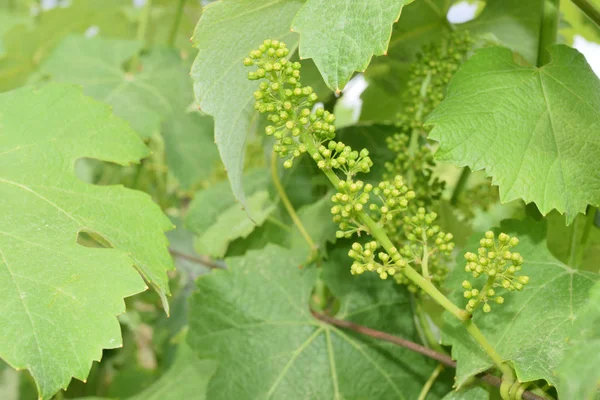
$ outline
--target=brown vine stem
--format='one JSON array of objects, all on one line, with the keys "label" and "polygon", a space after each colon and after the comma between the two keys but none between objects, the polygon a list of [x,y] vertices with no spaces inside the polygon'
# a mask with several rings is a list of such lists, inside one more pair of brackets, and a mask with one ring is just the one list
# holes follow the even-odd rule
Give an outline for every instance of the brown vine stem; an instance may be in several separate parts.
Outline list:
[{"label": "brown vine stem", "polygon": [[[452,368],[456,368],[456,362],[449,356],[403,338],[370,328],[348,321],[337,319],[321,313],[311,311],[313,316],[317,319],[325,323],[342,328],[354,331],[354,332],[381,340],[389,342],[425,356],[439,362],[439,363]],[[501,379],[493,375],[487,373],[477,374],[477,378],[491,385],[499,388],[502,383]],[[522,399],[529,400],[546,400],[542,397],[529,391],[524,391],[522,395]]]},{"label": "brown vine stem", "polygon": [[211,269],[224,269],[226,268],[224,264],[223,265],[210,258],[206,256],[195,256],[184,253],[174,249],[170,248],[169,252],[173,257],[193,262],[199,264],[201,264]]}]

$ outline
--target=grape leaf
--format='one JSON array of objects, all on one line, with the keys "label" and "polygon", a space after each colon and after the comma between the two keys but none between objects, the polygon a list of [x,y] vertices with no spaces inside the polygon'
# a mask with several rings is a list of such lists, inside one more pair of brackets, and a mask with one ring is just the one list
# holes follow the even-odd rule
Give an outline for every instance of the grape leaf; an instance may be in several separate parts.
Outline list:
[{"label": "grape leaf", "polygon": [[206,399],[206,391],[209,381],[215,373],[217,366],[215,362],[208,360],[199,360],[187,344],[184,342],[178,346],[176,358],[173,364],[161,378],[148,387],[142,392],[134,396],[129,398],[129,400],[168,400],[193,399],[202,400]]},{"label": "grape leaf", "polygon": [[590,291],[589,303],[582,310],[573,327],[573,331],[569,340],[570,346],[566,349],[564,358],[559,364],[558,373],[560,384],[559,394],[560,398],[590,400],[597,398],[600,381],[600,371],[598,367],[600,363],[600,284],[596,284]]},{"label": "grape leaf", "polygon": [[402,8],[413,0],[379,0],[367,2],[348,0],[308,0],[296,15],[292,24],[292,30],[301,34],[299,53],[301,58],[312,58],[330,88],[338,92],[344,87],[355,71],[364,71],[374,55],[382,55],[386,53],[392,30],[392,25],[399,19]]},{"label": "grape leaf", "polygon": [[490,32],[504,45],[519,53],[532,64],[536,64],[537,59],[540,28],[543,8],[543,0],[531,0],[527,1],[517,0],[487,0],[484,9],[478,17],[458,26],[473,33],[483,35]]},{"label": "grape leaf", "polygon": [[[504,305],[492,305],[492,310],[488,315],[477,309],[473,317],[478,326],[503,359],[513,364],[520,381],[545,379],[561,391],[561,385],[554,373],[567,346],[566,340],[569,336],[574,323],[580,316],[582,308],[588,301],[588,291],[599,278],[597,274],[573,269],[554,258],[547,247],[545,223],[527,219],[523,221],[509,220],[504,222],[499,230],[520,239],[519,245],[515,248],[524,258],[522,274],[530,277],[529,283],[522,292],[507,292],[501,288],[496,291],[505,298]],[[456,384],[460,387],[470,377],[492,366],[491,361],[479,346],[465,331],[461,324],[446,314],[447,323],[443,328],[442,341],[448,345],[452,345],[452,356],[458,362]],[[461,288],[461,282],[466,279],[470,280],[474,287],[483,287],[485,277],[474,279],[471,274],[464,271],[465,259],[459,256],[457,266],[448,277],[447,286],[455,291],[449,297],[458,305],[466,304]],[[472,237],[467,249],[476,252],[480,235]]]},{"label": "grape leaf", "polygon": [[218,155],[211,137],[213,132],[211,118],[195,112],[186,114],[186,108],[194,101],[187,65],[175,49],[163,48],[153,48],[149,54],[140,57],[141,72],[132,74],[123,69],[123,64],[139,53],[143,44],[135,41],[67,36],[40,67],[39,75],[49,76],[56,81],[81,84],[86,94],[113,106],[115,114],[127,120],[144,139],[162,130],[165,140],[168,166],[185,188],[189,187],[208,176]]},{"label": "grape leaf", "polygon": [[[0,209],[11,211],[0,214],[0,285],[3,289],[0,297],[0,356],[15,369],[27,368],[36,381],[41,399],[47,399],[60,389],[67,386],[72,376],[84,381],[94,360],[100,360],[103,348],[115,348],[121,345],[120,327],[115,315],[125,312],[123,298],[147,289],[140,274],[158,291],[167,307],[165,296],[169,291],[166,271],[173,265],[163,232],[173,226],[146,194],[116,186],[99,187],[82,182],[75,176],[74,165],[77,158],[90,157],[125,165],[135,163],[148,154],[148,150],[125,122],[111,115],[108,107],[84,96],[79,89],[70,85],[50,84],[38,91],[25,87],[0,96]],[[77,243],[78,232],[94,233],[113,248],[104,249],[83,247]]]},{"label": "grape leaf", "polygon": [[457,73],[449,85],[447,97],[430,116],[428,120],[434,127],[429,137],[441,143],[436,158],[461,166],[467,165],[474,170],[485,169],[499,187],[501,200],[505,202],[520,198],[528,202],[534,202],[544,215],[553,209],[566,214],[569,222],[589,204],[600,205],[600,181],[598,174],[600,167],[600,138],[597,134],[600,124],[600,83],[581,54],[567,46],[557,45],[550,49],[553,61],[542,68],[534,68],[517,65],[510,50],[498,47],[479,50]]},{"label": "grape leaf", "polygon": [[[323,324],[312,317],[309,308],[311,292],[318,272],[313,268],[301,268],[299,264],[305,260],[305,253],[297,253],[269,244],[264,250],[248,252],[245,257],[227,259],[228,270],[215,271],[197,280],[198,289],[192,298],[188,342],[200,357],[215,359],[220,363],[217,373],[209,385],[208,398],[217,399],[250,398],[298,399],[365,398],[382,399],[415,398],[435,365],[421,356],[385,342],[380,342]],[[397,311],[410,309],[408,296],[400,287],[379,283],[377,290],[355,291],[341,299],[341,310],[338,316],[411,338],[416,335],[410,313]]]},{"label": "grape leaf", "polygon": [[2,36],[16,25],[21,24],[27,24],[30,20],[26,14],[18,13],[6,12],[0,8],[0,57],[4,56],[5,48],[2,40]]},{"label": "grape leaf", "polygon": [[185,221],[186,227],[195,234],[194,246],[197,252],[219,258],[224,256],[230,242],[237,238],[247,237],[258,225],[262,225],[274,208],[268,197],[269,174],[263,169],[255,169],[248,172],[244,177],[247,192],[249,196],[248,205],[255,219],[254,223],[237,204],[230,186],[227,182],[221,182],[201,191],[197,192],[189,208]]},{"label": "grape leaf", "polygon": [[114,37],[131,37],[135,34],[136,26],[126,19],[121,9],[122,0],[107,0],[100,2],[89,0],[85,1],[79,0],[66,7],[59,7],[43,12],[43,18],[39,17],[39,23],[31,27],[24,24],[17,25],[4,34],[2,39],[5,49],[5,56],[0,61],[0,92],[10,90],[25,84],[30,74],[36,70],[39,65],[58,43],[69,34],[85,32],[91,25],[97,27],[103,36]]},{"label": "grape leaf", "polygon": [[262,0],[232,0],[215,2],[206,7],[199,21],[192,39],[193,44],[200,50],[191,71],[196,99],[203,111],[213,116],[215,121],[215,138],[222,160],[225,165],[234,196],[245,207],[245,199],[242,178],[246,137],[253,129],[253,121],[258,117],[253,106],[254,99],[252,94],[256,89],[256,82],[247,81],[247,71],[242,62],[249,52],[260,45],[265,39],[279,39],[285,41],[292,52],[297,44],[297,34],[289,32],[292,19],[302,4],[301,0],[276,0],[266,3]]},{"label": "grape leaf", "polygon": [[204,254],[214,258],[223,258],[227,250],[229,243],[235,239],[247,237],[258,226],[262,225],[274,209],[275,205],[269,200],[269,193],[265,190],[259,190],[247,198],[247,209],[249,214],[253,216],[253,220],[236,204],[233,205],[219,215],[212,225],[196,238],[194,244],[195,250],[200,254]]}]

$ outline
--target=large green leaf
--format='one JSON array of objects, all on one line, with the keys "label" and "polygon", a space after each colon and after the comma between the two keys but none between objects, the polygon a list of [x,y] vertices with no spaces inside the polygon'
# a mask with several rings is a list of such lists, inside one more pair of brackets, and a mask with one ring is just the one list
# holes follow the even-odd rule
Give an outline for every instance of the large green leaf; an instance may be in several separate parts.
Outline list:
[{"label": "large green leaf", "polygon": [[[97,187],[80,181],[74,174],[74,161],[85,156],[125,165],[136,163],[149,151],[125,122],[111,115],[108,107],[84,96],[78,88],[68,85],[49,84],[39,91],[27,87],[0,95],[0,209],[7,211],[0,213],[0,328],[0,356],[16,369],[27,368],[36,380],[41,398],[47,399],[58,390],[67,386],[72,376],[84,381],[94,360],[100,360],[103,348],[115,348],[121,345],[121,334],[116,315],[125,312],[123,298],[145,290],[146,286],[140,274],[164,297],[169,291],[166,271],[172,267],[172,261],[166,248],[168,244],[163,232],[173,227],[148,195],[118,186]],[[77,243],[78,232],[94,233],[111,247],[104,249],[83,247]]]},{"label": "large green leaf", "polygon": [[[264,250],[248,252],[245,257],[227,259],[228,270],[215,271],[197,281],[198,289],[191,301],[189,343],[201,358],[210,358],[219,361],[217,373],[209,385],[208,399],[300,399],[304,398],[317,399],[367,398],[380,399],[414,399],[435,365],[421,356],[389,343],[377,341],[321,323],[312,317],[309,308],[311,293],[318,271],[313,268],[304,268],[300,265],[306,258],[305,253],[295,253],[270,244]],[[379,282],[376,288],[354,291],[344,296],[338,316],[414,339],[415,333],[407,295],[400,287]]]},{"label": "large green leaf", "polygon": [[[561,391],[561,384],[554,373],[568,345],[567,341],[575,321],[581,317],[582,308],[588,301],[588,291],[599,278],[597,274],[575,270],[554,258],[547,247],[546,240],[545,223],[527,219],[523,221],[508,220],[503,223],[499,231],[518,237],[521,243],[515,248],[524,258],[522,274],[530,277],[529,283],[522,292],[507,292],[501,288],[496,291],[506,299],[502,305],[492,305],[492,311],[487,314],[478,309],[472,317],[486,337],[503,359],[513,364],[520,381],[545,379]],[[446,314],[447,323],[443,329],[443,343],[452,346],[452,356],[458,362],[456,382],[460,387],[468,378],[492,366],[492,362],[480,347],[466,332],[460,323]],[[466,279],[470,280],[474,287],[481,288],[485,282],[485,277],[475,279],[464,270],[464,258],[459,257],[457,266],[448,278],[447,286],[455,291],[449,297],[457,304],[466,304],[460,282]],[[473,236],[467,250],[475,252],[481,235]]]},{"label": "large green leaf", "polygon": [[349,80],[355,71],[364,71],[374,55],[382,55],[386,53],[392,30],[392,24],[398,20],[403,6],[413,0],[378,0],[365,2],[350,0],[308,0],[298,13],[294,19],[292,29],[301,35],[299,53],[301,58],[312,58],[319,69],[326,83],[331,89],[339,92]]},{"label": "large green leaf", "polygon": [[123,64],[138,54],[142,47],[142,42],[96,38],[89,39],[81,36],[67,36],[40,67],[39,75],[48,76],[57,81],[81,84],[86,94],[113,106],[115,114],[126,119],[141,136],[145,138],[162,131],[165,138],[168,164],[183,186],[188,187],[208,176],[218,156],[211,137],[213,132],[211,118],[195,112],[187,113],[186,108],[194,102],[187,65],[175,49],[155,48],[148,54],[140,57],[141,73],[126,72]]},{"label": "large green leaf", "polygon": [[447,98],[431,115],[427,122],[435,126],[429,138],[441,142],[436,158],[476,170],[485,169],[499,187],[501,200],[505,202],[520,198],[528,202],[534,202],[544,215],[553,209],[566,214],[569,222],[589,204],[600,205],[600,180],[597,175],[600,168],[600,137],[597,133],[600,126],[600,82],[580,53],[565,46],[555,46],[550,49],[554,61],[541,68],[524,67],[515,63],[510,50],[498,47],[479,50],[458,72],[449,85]]},{"label": "large green leaf", "polygon": [[560,383],[559,392],[560,398],[590,400],[597,398],[600,381],[600,371],[598,367],[600,363],[600,284],[596,284],[590,292],[589,304],[582,310],[574,325],[569,342],[571,346],[566,349],[564,358],[559,364],[558,373]]},{"label": "large green leaf", "polygon": [[242,62],[249,52],[260,45],[266,39],[279,39],[285,41],[292,51],[297,45],[297,34],[290,32],[291,21],[302,4],[302,0],[276,0],[268,2],[261,0],[221,0],[206,7],[199,21],[192,39],[194,46],[200,50],[191,71],[196,99],[203,111],[213,116],[215,121],[215,138],[222,160],[225,165],[234,195],[244,207],[245,199],[242,179],[245,145],[248,133],[253,131],[257,115],[253,107],[254,99],[252,94],[256,89],[256,82],[247,81],[247,71]]}]

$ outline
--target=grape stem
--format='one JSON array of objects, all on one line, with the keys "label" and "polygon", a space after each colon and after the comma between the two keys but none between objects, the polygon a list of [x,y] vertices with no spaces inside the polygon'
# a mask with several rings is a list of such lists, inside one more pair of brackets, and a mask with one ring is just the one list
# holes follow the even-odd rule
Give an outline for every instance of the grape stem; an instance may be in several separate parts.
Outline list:
[{"label": "grape stem", "polygon": [[469,178],[471,174],[471,170],[467,167],[463,167],[461,174],[455,186],[450,200],[450,204],[454,206],[457,205],[460,195],[465,188]]},{"label": "grape stem", "polygon": [[428,394],[435,381],[443,370],[444,369],[444,365],[442,364],[438,364],[438,365],[434,370],[431,375],[425,383],[419,395],[418,400],[426,400]]},{"label": "grape stem", "polygon": [[597,208],[589,205],[586,215],[586,221],[583,230],[579,245],[579,250],[575,264],[572,268],[578,268],[582,262],[589,240],[591,231],[594,225],[595,220],[597,212]]},{"label": "grape stem", "polygon": [[588,0],[572,0],[573,3],[592,21],[600,28],[600,10],[593,4]]},{"label": "grape stem", "polygon": [[184,7],[186,0],[179,0],[173,25],[172,25],[169,36],[168,42],[169,46],[173,46],[175,42],[179,28],[183,12]]},{"label": "grape stem", "polygon": [[429,250],[427,244],[427,235],[425,229],[422,234],[423,246],[423,253],[421,262],[422,274],[424,278],[430,281],[431,281],[431,277],[429,273],[428,265],[429,255]]},{"label": "grape stem", "polygon": [[271,158],[271,174],[273,183],[280,198],[293,222],[302,236],[305,240],[314,254],[318,251],[318,248],[308,233],[302,222],[298,216],[286,193],[279,176],[277,165],[278,159],[277,155],[274,151]]}]

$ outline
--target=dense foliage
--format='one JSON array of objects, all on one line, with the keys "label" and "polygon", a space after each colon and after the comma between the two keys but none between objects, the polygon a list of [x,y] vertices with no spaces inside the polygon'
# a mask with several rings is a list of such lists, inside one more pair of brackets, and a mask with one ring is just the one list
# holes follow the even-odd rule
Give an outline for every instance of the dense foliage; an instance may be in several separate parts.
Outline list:
[{"label": "dense foliage", "polygon": [[[475,13],[469,22],[453,23],[447,17],[456,0],[245,0],[47,1],[1,0],[0,11],[0,399],[452,399],[596,399],[600,394],[600,174],[600,81],[573,42],[580,37],[600,43],[600,4],[594,0],[496,0],[459,2]],[[367,84],[359,100],[354,90],[362,81]]]}]

